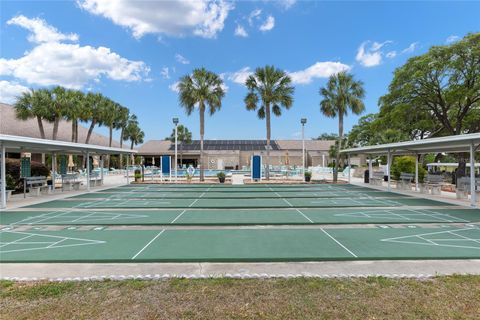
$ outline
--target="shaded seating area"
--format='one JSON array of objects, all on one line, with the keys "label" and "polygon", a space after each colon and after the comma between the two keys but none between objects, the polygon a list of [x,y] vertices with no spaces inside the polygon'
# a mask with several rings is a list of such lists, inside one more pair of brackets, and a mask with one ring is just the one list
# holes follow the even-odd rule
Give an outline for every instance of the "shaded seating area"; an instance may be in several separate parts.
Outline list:
[{"label": "shaded seating area", "polygon": [[[348,156],[362,154],[367,155],[369,158],[381,156],[386,156],[387,160],[386,171],[385,173],[388,191],[392,191],[392,181],[391,170],[394,156],[410,155],[415,157],[415,174],[409,173],[401,173],[399,182],[397,184],[397,190],[411,190],[411,181],[415,182],[414,189],[418,192],[435,195],[442,195],[442,188],[446,183],[442,174],[427,174],[422,185],[419,180],[419,157],[422,155],[443,153],[448,154],[456,154],[465,153],[469,154],[469,161],[468,166],[470,169],[467,177],[457,177],[456,194],[457,199],[468,199],[471,207],[478,207],[480,198],[479,187],[480,174],[476,174],[475,163],[475,157],[480,151],[480,133],[466,134],[426,139],[361,147],[348,149],[340,151]],[[372,185],[377,185],[382,186],[383,182],[380,178],[380,171],[374,172],[372,166],[372,161],[369,161],[369,179]]]},{"label": "shaded seating area", "polygon": [[[26,197],[27,191],[30,196],[40,197],[43,194],[55,193],[59,182],[61,185],[61,191],[79,190],[84,183],[87,192],[93,187],[103,185],[104,170],[93,171],[92,156],[96,156],[100,158],[100,162],[99,166],[103,168],[104,157],[108,155],[116,155],[121,154],[126,155],[127,165],[132,154],[136,154],[136,150],[107,147],[95,145],[52,140],[0,134],[0,208],[4,210],[7,206],[7,195],[10,196],[12,190],[7,190],[7,174],[6,165],[8,153],[13,154],[32,153],[49,155],[51,171],[50,178],[44,175],[35,175],[35,173],[30,171],[30,161],[28,157],[22,157],[20,178],[22,179],[24,190],[24,197]],[[67,172],[66,166],[65,162],[60,162],[60,168],[57,167],[59,156],[65,159],[67,155],[80,155],[85,159],[86,171],[83,179],[78,173]],[[127,174],[125,182],[129,183],[129,177]]]}]

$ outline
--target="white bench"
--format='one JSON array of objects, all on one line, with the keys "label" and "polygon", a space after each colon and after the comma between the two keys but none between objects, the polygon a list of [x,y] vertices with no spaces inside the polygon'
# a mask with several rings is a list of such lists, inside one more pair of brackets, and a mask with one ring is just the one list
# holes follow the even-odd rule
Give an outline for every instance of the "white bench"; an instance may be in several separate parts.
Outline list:
[{"label": "white bench", "polygon": [[69,191],[73,189],[74,190],[79,190],[81,182],[76,180],[78,179],[78,174],[64,174],[61,176],[62,180],[62,191],[66,190]]},{"label": "white bench", "polygon": [[[471,189],[470,182],[470,177],[462,177],[457,179],[457,183],[456,194],[457,199],[467,199],[469,194],[470,194]],[[476,178],[475,181],[475,191],[478,203],[479,201],[480,203],[480,178]]]},{"label": "white bench", "polygon": [[24,178],[24,191],[28,190],[33,196],[39,196],[41,192],[44,192],[49,193],[50,189],[51,188],[47,185],[47,181],[45,176],[36,176],[34,177],[28,177]]},{"label": "white bench", "polygon": [[428,174],[425,180],[425,182],[424,187],[425,185],[424,191],[425,193],[435,195],[440,195],[441,193],[441,188],[444,183],[442,175],[438,175]]},{"label": "white bench", "polygon": [[414,175],[415,174],[402,172],[401,174],[397,185],[399,189],[411,191],[411,183],[412,183],[414,179]]},{"label": "white bench", "polygon": [[99,173],[97,172],[92,172],[90,175],[89,179],[90,181],[90,186],[94,187],[95,186],[100,186],[102,185],[102,181]]},{"label": "white bench", "polygon": [[372,177],[369,180],[372,185],[377,185],[381,186],[384,180],[384,175],[385,175],[383,171],[375,171],[372,173]]}]

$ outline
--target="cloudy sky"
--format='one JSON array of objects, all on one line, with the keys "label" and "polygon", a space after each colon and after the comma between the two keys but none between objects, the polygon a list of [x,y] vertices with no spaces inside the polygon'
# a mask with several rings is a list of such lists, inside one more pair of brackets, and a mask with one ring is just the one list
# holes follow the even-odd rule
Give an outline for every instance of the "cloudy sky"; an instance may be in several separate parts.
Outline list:
[{"label": "cloudy sky", "polygon": [[[206,139],[262,139],[265,135],[264,121],[258,120],[255,112],[246,111],[243,101],[246,91],[243,82],[256,67],[272,64],[288,72],[296,86],[294,107],[272,122],[272,137],[279,139],[299,139],[300,117],[308,117],[306,135],[311,138],[325,132],[337,132],[337,120],[324,118],[319,111],[319,89],[331,74],[347,69],[365,83],[367,112],[376,112],[378,98],[386,92],[394,70],[412,56],[426,52],[430,46],[452,43],[470,32],[480,32],[480,2],[323,2],[286,0],[282,1],[173,1],[79,0],[75,1],[0,1],[0,102],[12,103],[17,95],[26,89],[60,85],[85,91],[100,92],[128,107],[137,115],[148,139],[162,139],[172,131],[171,117],[177,116],[198,137],[198,114],[188,117],[179,106],[176,84],[179,78],[197,67],[204,67],[221,75],[227,91],[221,111],[206,119]],[[357,121],[358,117],[349,116],[346,121],[347,131]]]}]

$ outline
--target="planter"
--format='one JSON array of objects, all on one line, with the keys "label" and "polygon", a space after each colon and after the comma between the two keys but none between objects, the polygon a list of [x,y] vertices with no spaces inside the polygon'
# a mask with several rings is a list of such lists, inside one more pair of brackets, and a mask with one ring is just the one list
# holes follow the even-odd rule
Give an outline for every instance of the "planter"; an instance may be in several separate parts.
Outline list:
[{"label": "planter", "polygon": [[311,181],[311,177],[309,176],[305,176],[305,182],[310,182]]},{"label": "planter", "polygon": [[220,177],[218,178],[220,183],[224,183],[225,181],[225,177]]},{"label": "planter", "polygon": [[6,200],[7,202],[10,197],[11,197],[13,190],[6,190]]}]

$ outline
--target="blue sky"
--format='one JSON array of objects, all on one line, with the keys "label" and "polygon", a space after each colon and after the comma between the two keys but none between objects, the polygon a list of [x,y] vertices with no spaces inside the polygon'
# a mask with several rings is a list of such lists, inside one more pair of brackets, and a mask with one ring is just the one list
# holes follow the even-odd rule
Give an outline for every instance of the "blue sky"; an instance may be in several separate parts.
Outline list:
[{"label": "blue sky", "polygon": [[[450,43],[470,32],[480,32],[480,2],[371,2],[257,1],[239,2],[211,1],[152,1],[146,2],[119,0],[113,6],[110,0],[81,0],[76,1],[2,1],[0,23],[0,101],[11,102],[17,94],[26,89],[57,85],[89,91],[100,92],[127,107],[138,116],[147,140],[165,138],[172,130],[171,118],[177,115],[198,139],[198,114],[187,115],[179,106],[174,82],[197,67],[204,67],[221,75],[228,90],[221,110],[206,120],[206,139],[264,139],[266,124],[244,108],[243,98],[247,92],[241,81],[257,67],[272,64],[290,73],[296,86],[294,106],[279,118],[272,119],[272,138],[277,139],[300,139],[300,117],[307,117],[306,137],[314,137],[324,132],[337,132],[337,120],[326,118],[319,113],[319,89],[332,73],[347,69],[365,84],[367,113],[376,112],[378,98],[386,92],[394,70],[412,56],[426,52],[430,46]],[[358,116],[348,116],[345,123],[347,131],[357,122]]]}]

